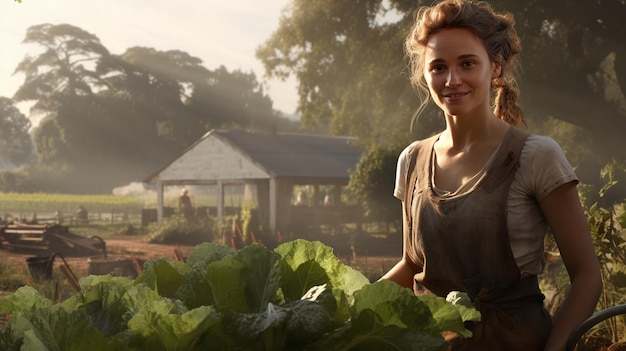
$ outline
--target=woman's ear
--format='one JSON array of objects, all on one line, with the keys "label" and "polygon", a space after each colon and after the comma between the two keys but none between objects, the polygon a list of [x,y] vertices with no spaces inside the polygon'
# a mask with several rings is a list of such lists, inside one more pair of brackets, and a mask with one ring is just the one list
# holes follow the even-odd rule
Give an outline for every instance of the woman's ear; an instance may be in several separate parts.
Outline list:
[{"label": "woman's ear", "polygon": [[502,59],[499,55],[497,59],[497,60],[492,63],[493,67],[492,75],[492,79],[495,79],[500,77],[502,73]]},{"label": "woman's ear", "polygon": [[492,79],[495,79],[500,77],[502,72],[502,64],[499,62],[501,61],[497,61],[493,63],[493,66]]}]

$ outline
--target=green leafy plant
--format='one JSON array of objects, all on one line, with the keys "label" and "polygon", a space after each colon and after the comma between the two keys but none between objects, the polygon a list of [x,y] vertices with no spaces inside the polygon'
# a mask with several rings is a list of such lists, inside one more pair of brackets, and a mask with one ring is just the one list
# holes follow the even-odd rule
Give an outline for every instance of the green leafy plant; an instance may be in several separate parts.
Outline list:
[{"label": "green leafy plant", "polygon": [[241,223],[242,238],[245,243],[251,243],[250,233],[259,233],[262,229],[259,222],[257,204],[244,204],[240,211],[240,215],[239,219]]},{"label": "green leafy plant", "polygon": [[446,350],[446,345],[441,335],[446,330],[466,336],[472,335],[464,326],[464,321],[479,319],[478,311],[434,296],[415,296],[412,291],[389,281],[382,281],[371,284],[361,273],[345,265],[332,253],[332,249],[318,242],[297,240],[285,243],[272,250],[256,243],[236,251],[228,247],[210,243],[198,244],[189,254],[185,263],[165,260],[147,261],[141,275],[135,279],[107,276],[91,276],[81,279],[81,291],[60,304],[54,304],[28,285],[0,301],[0,313],[12,315],[0,335],[0,350],[32,349],[65,350],[278,350]]},{"label": "green leafy plant", "polygon": [[196,245],[203,242],[209,241],[213,241],[218,230],[215,222],[212,217],[201,218],[197,217],[192,221],[188,220],[182,215],[176,215],[169,218],[161,225],[155,225],[151,227],[151,233],[148,240],[150,243],[173,244],[177,244]]}]

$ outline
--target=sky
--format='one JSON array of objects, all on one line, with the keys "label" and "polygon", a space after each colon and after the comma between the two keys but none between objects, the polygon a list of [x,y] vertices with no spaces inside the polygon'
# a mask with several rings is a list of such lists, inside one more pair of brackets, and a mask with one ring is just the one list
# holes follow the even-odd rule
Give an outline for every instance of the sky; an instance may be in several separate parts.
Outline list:
[{"label": "sky", "polygon": [[11,97],[24,80],[23,74],[12,74],[17,66],[27,54],[39,52],[37,45],[22,43],[29,26],[44,24],[70,24],[97,36],[102,44],[113,54],[121,54],[129,48],[135,46],[147,47],[162,51],[180,50],[201,59],[205,67],[212,70],[224,65],[229,71],[238,70],[256,73],[257,81],[267,83],[265,91],[274,102],[274,108],[286,114],[294,114],[297,103],[296,84],[294,78],[285,82],[265,79],[262,63],[255,57],[255,50],[277,29],[281,12],[292,0],[192,0],[180,2],[171,0],[22,0],[22,4],[10,0],[0,0],[0,96]]}]

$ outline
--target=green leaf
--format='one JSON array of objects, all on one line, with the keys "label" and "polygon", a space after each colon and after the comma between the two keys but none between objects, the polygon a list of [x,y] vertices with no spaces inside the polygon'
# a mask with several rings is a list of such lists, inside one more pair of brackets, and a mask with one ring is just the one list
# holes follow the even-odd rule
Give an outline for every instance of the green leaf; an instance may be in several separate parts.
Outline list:
[{"label": "green leaf", "polygon": [[50,307],[40,309],[34,312],[29,318],[32,328],[24,332],[24,345],[21,350],[76,351],[103,351],[108,349],[105,337],[94,329],[87,314],[79,310],[69,311],[60,305],[55,305]]},{"label": "green leaf", "polygon": [[236,253],[235,258],[243,263],[246,269],[242,271],[243,275],[244,291],[247,303],[251,311],[261,311],[267,306],[270,301],[273,301],[281,282],[280,255],[269,250],[265,247],[259,244],[254,244],[243,248]]},{"label": "green leaf", "polygon": [[[178,351],[200,349],[198,345],[202,344],[204,339],[208,334],[211,328],[221,329],[219,316],[213,307],[203,306],[181,314],[172,313],[171,305],[163,301],[155,301],[134,315],[128,323],[130,330],[142,336],[144,341],[144,349],[149,350],[155,350]],[[217,350],[224,346],[224,338],[213,338],[212,348],[201,348],[205,350],[211,349]]]},{"label": "green leaf", "polygon": [[[161,301],[162,297],[157,292],[142,284],[137,284],[125,277],[101,276],[91,276],[81,279],[81,292],[62,303],[67,309],[80,309],[85,311],[91,318],[96,329],[108,337],[113,336],[128,329],[127,323],[131,316],[143,307],[155,301]],[[174,310],[181,308],[168,300]]]},{"label": "green leaf", "polygon": [[441,333],[440,329],[434,328],[437,324],[428,305],[419,297],[415,295],[411,289],[404,288],[393,282],[387,280],[383,280],[367,286],[355,293],[355,302],[353,308],[353,317],[367,310],[375,312],[387,325],[394,325],[403,328],[426,331],[436,334]]},{"label": "green leaf", "polygon": [[[427,332],[413,330],[399,327],[393,324],[389,324],[384,320],[375,312],[369,309],[363,311],[355,318],[343,327],[328,335],[316,343],[311,349],[317,351],[343,351],[364,350],[397,351],[404,350],[427,351],[444,351],[447,347],[443,339],[440,335],[434,335]],[[418,314],[414,317],[418,318]]]},{"label": "green leaf", "polygon": [[236,312],[243,313],[258,312],[263,310],[269,302],[274,300],[280,285],[280,256],[261,245],[255,244],[240,249],[234,256],[225,256],[219,261],[211,263],[207,268],[206,280],[210,286],[216,307],[221,308],[229,308]]},{"label": "green leaf", "polygon": [[475,320],[477,315],[468,311],[467,307],[460,305],[454,305],[443,298],[431,295],[422,295],[418,297],[428,305],[436,323],[436,327],[441,331],[455,332],[464,337],[471,337],[471,332],[464,327],[464,319],[460,312],[463,312],[469,319],[467,320]]},{"label": "green leaf", "polygon": [[626,288],[626,273],[621,271],[617,271],[610,276],[609,279],[610,282],[615,288],[620,289]]},{"label": "green leaf", "polygon": [[446,300],[452,303],[460,314],[463,321],[481,321],[481,315],[479,311],[475,309],[468,294],[464,292],[456,291],[452,291],[446,296]]},{"label": "green leaf", "polygon": [[200,266],[196,265],[187,275],[185,281],[181,284],[174,297],[179,300],[189,309],[193,309],[202,306],[214,305],[216,303],[213,299],[213,293],[210,285],[206,278],[206,268],[199,268]]},{"label": "green leaf", "polygon": [[304,344],[313,342],[320,338],[326,333],[333,329],[334,323],[333,311],[329,311],[323,304],[307,300],[300,300],[289,304],[283,308],[288,308],[288,316],[285,322],[285,328],[288,338],[288,342],[291,346]]},{"label": "green leaf", "polygon": [[[318,241],[312,242],[300,239],[281,244],[274,251],[282,255],[285,264],[293,271],[297,271],[299,267],[307,262],[314,262],[324,270],[329,279],[332,286],[345,292],[347,296],[351,296],[358,290],[367,284],[369,284],[369,280],[360,272],[344,264],[335,256],[331,248]],[[311,285],[306,287],[302,293],[315,285],[320,284],[311,279]],[[314,271],[313,264],[309,264],[309,268],[304,270],[307,272]]]},{"label": "green leaf", "polygon": [[44,297],[35,289],[29,286],[24,286],[19,288],[11,295],[0,299],[0,314],[10,314],[18,312],[29,313],[43,307],[51,306],[54,302]]},{"label": "green leaf", "polygon": [[368,279],[360,272],[342,263],[334,254],[331,248],[319,242],[313,242],[300,239],[279,245],[274,251],[282,255],[283,259],[283,278],[282,291],[286,301],[298,301],[311,287],[326,284],[334,297],[334,302],[326,300],[325,307],[329,310],[335,310],[335,324],[341,325],[350,318],[350,306],[353,302],[353,293],[369,283]]},{"label": "green leaf", "polygon": [[322,266],[317,261],[306,261],[298,266],[293,272],[290,266],[285,265],[283,275],[284,277],[282,287],[282,291],[287,301],[295,301],[300,299],[311,287],[328,284],[331,285],[331,280]]},{"label": "green leaf", "polygon": [[186,275],[190,272],[191,268],[186,264],[181,262],[163,259],[156,260],[151,260],[144,263],[143,273],[136,279],[136,283],[143,283],[155,289],[162,296],[171,298],[175,296],[177,291],[186,279]]},{"label": "green leaf", "polygon": [[247,313],[251,312],[244,291],[244,278],[242,272],[246,267],[241,261],[232,256],[227,256],[220,260],[208,265],[206,279],[210,286],[216,308],[221,309],[228,309],[242,313]]},{"label": "green leaf", "polygon": [[190,266],[196,266],[205,267],[212,262],[219,261],[224,257],[230,255],[234,255],[235,251],[231,248],[227,246],[213,243],[206,242],[196,245],[190,252],[186,258],[186,263]]},{"label": "green leaf", "polygon": [[334,323],[334,319],[331,313],[321,304],[307,300],[299,300],[285,305],[276,305],[269,303],[265,311],[259,313],[239,314],[233,314],[229,319],[229,325],[234,331],[233,338],[238,341],[240,346],[246,348],[256,348],[263,344],[264,349],[279,350],[288,347],[293,347],[310,343],[319,339],[326,333],[332,331]]}]

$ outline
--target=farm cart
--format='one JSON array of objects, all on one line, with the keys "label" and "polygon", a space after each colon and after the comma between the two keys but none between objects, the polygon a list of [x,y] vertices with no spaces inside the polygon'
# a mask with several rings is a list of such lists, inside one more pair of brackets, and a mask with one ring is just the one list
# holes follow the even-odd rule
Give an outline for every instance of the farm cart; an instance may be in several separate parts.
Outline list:
[{"label": "farm cart", "polygon": [[[571,351],[576,350],[577,343],[579,342],[585,333],[598,324],[610,318],[622,315],[626,315],[626,304],[622,304],[604,309],[594,314],[582,323],[578,327],[569,337],[566,350]],[[626,350],[626,342],[620,342],[610,346],[605,350],[616,351],[621,351]]]},{"label": "farm cart", "polygon": [[74,234],[70,232],[68,227],[57,224],[27,224],[15,222],[14,223],[0,226],[0,248],[22,253],[42,255],[50,255],[54,253],[60,254],[64,256],[85,256],[103,253],[106,255],[106,243],[100,238],[96,236],[89,238]]}]

